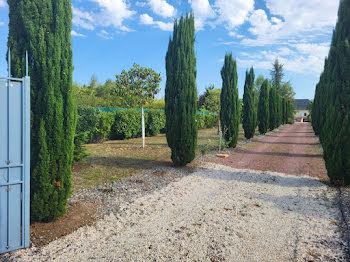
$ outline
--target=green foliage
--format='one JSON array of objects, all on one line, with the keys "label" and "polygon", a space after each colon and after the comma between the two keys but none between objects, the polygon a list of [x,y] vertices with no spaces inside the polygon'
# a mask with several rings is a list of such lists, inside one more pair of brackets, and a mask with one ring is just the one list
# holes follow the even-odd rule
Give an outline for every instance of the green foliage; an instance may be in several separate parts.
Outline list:
[{"label": "green foliage", "polygon": [[274,63],[273,62],[273,67],[270,71],[271,78],[271,82],[272,88],[275,88],[279,93],[280,88],[281,88],[284,75],[283,66],[283,64],[279,63],[278,59],[277,57]]},{"label": "green foliage", "polygon": [[118,75],[116,75],[116,82],[115,91],[118,96],[122,97],[129,107],[142,106],[149,102],[153,100],[155,95],[159,92],[159,83],[161,80],[160,74],[155,72],[153,69],[139,66],[138,64],[134,64],[132,68],[128,71],[124,70]]},{"label": "green foliage", "polygon": [[295,101],[294,100],[295,93],[292,87],[290,82],[287,82],[283,83],[279,90],[279,93],[281,97],[287,99],[291,101]]},{"label": "green foliage", "polygon": [[[99,143],[111,139],[121,139],[136,138],[141,136],[141,132],[140,128],[141,124],[140,120],[141,118],[140,111],[135,109],[113,111],[111,112],[103,112],[97,109],[89,107],[78,107],[78,120],[75,138],[75,144],[74,161],[80,161],[87,155],[84,144],[91,143]],[[166,119],[164,110],[148,109],[145,113],[145,126],[146,136],[154,136],[165,132]],[[197,124],[199,122],[198,128],[211,128],[217,125],[218,119],[218,114],[206,114],[200,113],[196,115]]]},{"label": "green foliage", "polygon": [[[129,109],[131,110],[124,110],[116,111],[115,114],[115,120],[111,130],[111,136],[110,134],[111,139],[119,139],[123,140],[124,139],[140,137],[142,132],[141,127],[141,112],[134,109]],[[147,116],[145,113],[145,122],[147,122]]]},{"label": "green foliage", "polygon": [[242,120],[245,137],[248,139],[252,138],[255,134],[257,113],[256,113],[254,93],[254,83],[255,77],[253,67],[252,67],[249,72],[247,70],[246,75],[246,76],[244,88],[243,103],[243,116]]},{"label": "green foliage", "polygon": [[196,67],[196,59],[194,47],[195,38],[194,17],[192,14],[185,17],[181,17],[180,21],[175,20],[172,40],[170,38],[166,58],[166,72],[167,78],[166,82],[165,99],[166,127],[166,135],[168,144],[172,151],[171,156],[173,163],[177,166],[183,166],[190,162],[194,159],[197,142],[197,137],[198,131],[196,122],[197,98],[196,76],[197,72]]},{"label": "green foliage", "polygon": [[215,89],[213,85],[212,85],[207,88],[206,89],[205,93],[200,96],[197,103],[198,107],[199,111],[219,112],[220,108],[220,101],[221,89]]},{"label": "green foliage", "polygon": [[122,97],[115,95],[115,82],[111,80],[108,80],[103,84],[98,83],[96,77],[92,76],[89,86],[81,86],[76,83],[74,84],[75,88],[75,99],[78,106],[99,107],[110,107],[114,108],[119,107],[123,107],[127,106],[125,102]]},{"label": "green foliage", "polygon": [[90,143],[94,142],[95,132],[97,128],[97,124],[99,120],[99,117],[100,111],[94,108],[90,107],[80,107],[82,106],[78,107],[78,119],[77,123],[76,134],[84,134],[84,135],[80,137],[85,139],[86,140],[82,143],[84,144],[86,143]]},{"label": "green foliage", "polygon": [[350,0],[342,0],[339,7],[337,24],[333,34],[331,46],[328,56],[325,62],[324,70],[320,77],[320,80],[316,87],[316,91],[314,101],[312,107],[312,123],[315,133],[319,135],[323,148],[324,157],[329,177],[333,183],[340,184],[350,184],[350,87],[350,47],[349,43],[350,35]]},{"label": "green foliage", "polygon": [[261,90],[261,88],[265,80],[264,76],[260,75],[259,75],[255,82],[255,86],[259,93]]},{"label": "green foliage", "polygon": [[289,124],[293,124],[294,122],[294,103],[290,102],[292,101],[287,100],[287,123]]},{"label": "green foliage", "polygon": [[145,108],[152,109],[163,109],[164,111],[165,106],[165,102],[164,98],[160,99],[155,99],[150,102],[146,103],[147,104],[143,107]]},{"label": "green foliage", "polygon": [[197,114],[196,115],[196,119],[197,127],[198,129],[211,128],[217,126],[218,120],[218,115],[216,114],[209,114],[199,113]]},{"label": "green foliage", "polygon": [[273,62],[273,67],[270,71],[272,87],[276,89],[278,94],[283,98],[287,99],[291,101],[295,101],[294,100],[295,93],[292,87],[290,82],[283,82],[284,72],[284,66],[276,59],[274,63]]},{"label": "green foliage", "polygon": [[282,100],[281,96],[277,93],[277,127],[281,126],[283,123],[283,113]]},{"label": "green foliage", "polygon": [[100,112],[98,115],[98,119],[96,127],[93,138],[94,143],[95,142],[101,142],[106,141],[109,137],[112,125],[114,124],[115,118],[115,113],[113,112]]},{"label": "green foliage", "polygon": [[77,127],[74,142],[75,146],[74,151],[74,161],[77,162],[81,160],[88,155],[85,149],[84,144],[89,143],[96,143],[102,142],[108,139],[110,135],[110,131],[115,119],[115,112],[102,112],[94,108],[88,107],[78,107],[78,116]]},{"label": "green foliage", "polygon": [[198,127],[196,128],[201,129],[205,127],[205,115],[203,114],[196,114],[196,121],[195,119],[197,126]]},{"label": "green foliage", "polygon": [[260,134],[264,134],[268,131],[270,118],[269,115],[269,96],[270,84],[268,80],[264,80],[260,90],[259,104],[258,109],[258,114],[259,130]]},{"label": "green foliage", "polygon": [[205,128],[212,128],[217,126],[218,122],[218,115],[216,114],[207,114],[209,115],[205,115],[205,119],[204,120],[205,124]]},{"label": "green foliage", "polygon": [[163,110],[147,110],[146,115],[147,115],[146,129],[146,136],[155,136],[164,131],[165,129],[165,125],[166,119],[165,114]]},{"label": "green foliage", "polygon": [[82,160],[87,156],[89,155],[86,150],[84,146],[87,142],[88,140],[86,131],[82,133],[78,133],[75,135],[74,144],[75,145],[74,150],[74,162],[78,162]]},{"label": "green foliage", "polygon": [[277,96],[278,96],[276,88],[272,87],[271,87],[269,91],[269,129],[272,130],[273,130],[278,127],[278,100]]},{"label": "green foliage", "polygon": [[221,104],[220,117],[221,125],[225,140],[229,142],[229,147],[236,147],[238,139],[239,126],[240,120],[240,114],[237,83],[238,78],[237,74],[236,61],[233,59],[232,54],[227,54],[225,57],[224,67],[221,70],[221,74],[223,82],[221,96]]},{"label": "green foliage", "polygon": [[76,125],[76,109],[74,101],[74,90],[72,84],[72,50],[71,41],[72,17],[71,0],[56,1],[50,0],[43,0],[23,1],[8,1],[9,9],[9,26],[8,47],[12,50],[11,69],[13,77],[23,77],[25,70],[25,51],[29,52],[29,74],[31,78],[31,108],[32,112],[31,131],[31,220],[48,221],[56,219],[65,213],[67,199],[70,193],[71,183],[71,167],[73,159],[75,129]]}]

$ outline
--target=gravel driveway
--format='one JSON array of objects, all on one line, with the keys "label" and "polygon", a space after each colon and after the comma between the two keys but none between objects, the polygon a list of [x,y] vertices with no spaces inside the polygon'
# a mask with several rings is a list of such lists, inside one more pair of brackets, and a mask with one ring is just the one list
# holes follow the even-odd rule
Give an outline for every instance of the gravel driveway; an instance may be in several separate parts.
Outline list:
[{"label": "gravel driveway", "polygon": [[[32,248],[15,252],[10,259],[21,261],[270,261],[346,261],[344,254],[345,244],[338,229],[340,216],[336,203],[336,191],[322,183],[316,178],[286,175],[277,173],[243,170],[212,163],[199,163],[192,174],[179,178],[161,189],[140,197],[131,203],[122,203],[119,211],[100,220],[93,226],[85,227],[40,249]],[[166,172],[170,175],[178,170],[167,168]]]}]

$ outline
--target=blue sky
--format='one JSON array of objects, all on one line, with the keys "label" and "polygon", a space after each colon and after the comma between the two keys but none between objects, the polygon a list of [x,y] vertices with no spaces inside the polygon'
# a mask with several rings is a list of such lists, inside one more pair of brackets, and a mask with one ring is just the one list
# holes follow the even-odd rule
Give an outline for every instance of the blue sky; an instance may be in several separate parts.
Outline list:
[{"label": "blue sky", "polygon": [[[315,87],[324,64],[324,58],[327,56],[333,29],[337,19],[338,0],[204,0],[127,0],[72,0],[73,16],[72,40],[73,44],[74,81],[87,85],[93,73],[101,83],[108,79],[115,79],[115,75],[131,67],[134,62],[152,68],[161,73],[162,79],[160,97],[164,95],[165,81],[165,55],[174,20],[187,12],[193,11],[196,19],[196,41],[195,46],[197,58],[197,79],[198,93],[202,93],[207,85],[214,84],[217,88],[221,88],[221,80],[220,71],[225,53],[231,51],[237,60],[239,80],[238,84],[240,97],[242,97],[246,69],[253,66],[257,75],[261,74],[269,78],[269,70],[276,57],[284,64],[286,81],[290,81],[296,93],[296,98],[313,98]],[[0,0],[0,75],[7,75],[7,65],[5,59],[8,30],[8,7],[5,0]]]}]

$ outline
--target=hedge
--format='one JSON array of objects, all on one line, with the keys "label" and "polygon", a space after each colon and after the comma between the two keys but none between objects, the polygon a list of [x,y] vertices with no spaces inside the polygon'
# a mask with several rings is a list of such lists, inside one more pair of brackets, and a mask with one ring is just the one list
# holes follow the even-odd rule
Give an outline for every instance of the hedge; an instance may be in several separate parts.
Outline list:
[{"label": "hedge", "polygon": [[[142,133],[141,126],[141,114],[140,110],[133,109],[123,110],[118,110],[110,112],[105,112],[96,108],[80,106],[82,107],[78,107],[78,121],[76,130],[74,160],[79,161],[84,158],[87,154],[83,145],[89,143],[99,143],[109,139],[120,140],[141,137]],[[145,125],[146,137],[155,136],[161,133],[165,133],[165,122],[166,120],[164,111],[156,109],[148,109],[145,113]],[[199,129],[215,127],[218,121],[218,114],[208,114],[198,113],[196,116],[197,125]]]}]

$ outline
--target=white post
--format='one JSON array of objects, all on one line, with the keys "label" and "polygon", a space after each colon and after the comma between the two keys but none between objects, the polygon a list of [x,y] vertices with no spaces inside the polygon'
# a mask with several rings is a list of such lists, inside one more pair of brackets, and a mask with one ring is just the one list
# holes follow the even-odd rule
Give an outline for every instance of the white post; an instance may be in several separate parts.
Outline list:
[{"label": "white post", "polygon": [[142,111],[142,148],[145,148],[145,125],[144,116],[144,112],[143,105],[141,109]]}]

